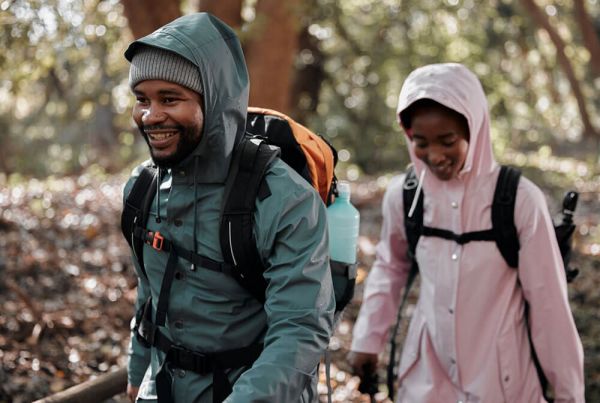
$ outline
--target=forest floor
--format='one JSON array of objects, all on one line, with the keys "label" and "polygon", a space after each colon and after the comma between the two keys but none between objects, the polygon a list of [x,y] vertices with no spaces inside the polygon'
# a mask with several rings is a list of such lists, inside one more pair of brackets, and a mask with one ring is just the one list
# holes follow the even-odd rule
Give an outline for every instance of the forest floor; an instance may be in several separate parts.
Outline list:
[{"label": "forest floor", "polygon": [[[3,297],[0,304],[0,402],[30,402],[52,394],[96,376],[125,366],[130,320],[133,314],[136,281],[131,264],[128,247],[121,234],[119,225],[123,176],[104,176],[85,174],[78,177],[53,178],[12,183],[0,182],[0,292]],[[600,221],[597,207],[600,200],[600,188],[587,186],[582,192],[576,220],[579,229],[575,235],[576,254],[572,263],[581,269],[581,275],[568,287],[575,320],[585,349],[586,393],[588,401],[600,401]],[[352,199],[361,212],[361,236],[359,242],[359,276],[355,297],[339,322],[330,344],[333,402],[354,402],[369,401],[368,396],[358,393],[359,379],[351,374],[345,358],[350,345],[352,329],[360,304],[364,279],[372,262],[381,224],[380,206],[386,180],[366,179],[355,183]],[[325,371],[322,364],[319,389],[322,401],[326,401]],[[384,385],[387,354],[383,354],[378,373]],[[382,385],[374,400],[386,402],[386,388]],[[549,184],[544,189],[550,196],[558,193]],[[117,395],[112,402],[126,402],[124,395]],[[414,304],[417,297],[412,292],[408,303]],[[399,334],[407,329],[405,320]]]}]

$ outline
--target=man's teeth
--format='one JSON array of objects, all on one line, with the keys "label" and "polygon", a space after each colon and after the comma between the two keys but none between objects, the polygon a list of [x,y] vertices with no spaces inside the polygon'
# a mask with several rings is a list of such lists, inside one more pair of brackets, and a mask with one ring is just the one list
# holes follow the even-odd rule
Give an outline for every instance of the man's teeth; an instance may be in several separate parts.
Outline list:
[{"label": "man's teeth", "polygon": [[154,140],[164,140],[175,135],[177,133],[175,132],[169,132],[167,133],[148,133],[149,137],[150,137]]}]

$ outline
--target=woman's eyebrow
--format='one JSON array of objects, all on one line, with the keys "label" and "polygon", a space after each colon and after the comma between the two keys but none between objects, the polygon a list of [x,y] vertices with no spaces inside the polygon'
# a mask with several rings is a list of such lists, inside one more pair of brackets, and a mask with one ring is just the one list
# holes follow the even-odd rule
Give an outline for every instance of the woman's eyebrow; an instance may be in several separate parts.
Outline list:
[{"label": "woman's eyebrow", "polygon": [[[456,134],[453,132],[446,132],[448,133],[443,133],[436,135],[436,138],[440,138],[444,139],[452,136]],[[425,139],[425,136],[416,132],[413,132],[412,135],[413,138]]]},{"label": "woman's eyebrow", "polygon": [[438,137],[443,139],[454,136],[456,134],[453,132],[448,132],[446,133],[440,134]]}]

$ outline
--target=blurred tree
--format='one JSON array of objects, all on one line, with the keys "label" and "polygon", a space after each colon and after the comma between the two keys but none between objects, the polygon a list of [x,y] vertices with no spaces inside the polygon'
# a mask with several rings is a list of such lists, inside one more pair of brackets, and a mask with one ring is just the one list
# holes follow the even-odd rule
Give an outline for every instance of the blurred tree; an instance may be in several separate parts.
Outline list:
[{"label": "blurred tree", "polygon": [[[453,61],[465,64],[481,77],[492,112],[493,134],[498,155],[505,156],[506,149],[538,150],[541,141],[572,153],[583,135],[594,135],[600,123],[598,116],[600,83],[585,73],[588,67],[584,42],[578,35],[580,28],[571,3],[562,3],[559,11],[549,2],[545,2],[544,13],[552,13],[566,39],[565,53],[575,75],[568,75],[555,68],[558,56],[551,37],[529,22],[528,15],[516,0],[492,0],[485,2],[449,0],[442,2],[427,0],[386,1],[350,1],[318,0],[317,17],[310,28],[324,54],[326,78],[322,85],[317,113],[311,117],[311,125],[332,138],[334,143],[351,165],[352,176],[361,171],[372,173],[402,168],[408,160],[395,119],[395,106],[402,81],[411,70],[420,65],[437,62]],[[582,144],[578,149],[597,159],[598,143],[590,147]],[[591,21],[600,21],[598,7],[588,16]],[[588,4],[596,4],[596,0],[589,0]],[[571,87],[569,77],[574,80]]]},{"label": "blurred tree", "polygon": [[576,100],[583,125],[583,136],[595,138],[600,136],[598,132],[591,121],[586,99],[581,88],[580,82],[569,58],[566,53],[567,45],[557,30],[552,25],[547,14],[538,7],[533,0],[520,0],[524,7],[534,21],[543,29],[547,32],[556,49],[556,57],[568,80]]},{"label": "blurred tree", "polygon": [[123,12],[128,21],[130,30],[135,38],[139,38],[151,33],[159,27],[181,16],[181,9],[179,0],[154,0],[150,1],[128,0],[120,0],[123,7]]},{"label": "blurred tree", "polygon": [[590,54],[591,67],[595,77],[600,77],[600,29],[595,29],[591,18],[586,9],[586,5],[584,0],[573,0],[576,21],[582,32],[583,37],[583,41]]},{"label": "blurred tree", "polygon": [[244,46],[250,77],[250,105],[272,108],[287,113],[291,112],[290,98],[293,76],[293,62],[298,49],[300,4],[300,0],[258,0],[256,4],[255,18],[248,26]]},{"label": "blurred tree", "polygon": [[58,0],[32,1],[15,0],[0,2],[0,45],[5,50],[0,57],[0,121],[2,132],[2,168],[4,172],[23,172],[41,175],[76,171],[92,163],[99,163],[109,168],[121,169],[119,156],[120,132],[115,129],[116,116],[111,89],[117,87],[123,78],[122,69],[115,61],[115,50],[121,37],[123,24],[116,0],[66,2]]},{"label": "blurred tree", "polygon": [[198,0],[197,10],[208,12],[216,16],[235,29],[240,29],[243,21],[242,20],[241,12],[243,4],[243,0]]},{"label": "blurred tree", "polygon": [[[137,38],[181,14],[204,8],[230,23],[240,33],[251,73],[251,102],[256,105],[269,106],[292,114],[332,141],[340,153],[341,164],[352,178],[363,172],[371,174],[401,169],[408,159],[395,115],[398,92],[407,74],[416,67],[428,63],[450,61],[464,63],[481,78],[492,113],[494,145],[500,156],[510,155],[509,150],[537,153],[541,143],[548,144],[554,152],[587,155],[597,170],[598,146],[587,141],[600,138],[600,82],[597,71],[600,12],[597,0],[554,2],[547,0],[490,0],[481,3],[474,0],[305,0],[181,0],[155,0],[143,2],[128,0],[0,0],[0,66],[0,168],[4,172],[22,172],[39,175],[77,171],[94,163],[114,170],[145,155],[145,146],[134,131],[128,111],[133,101],[127,86],[127,64],[121,55],[131,38],[127,23]],[[535,5],[536,21],[525,5]]]},{"label": "blurred tree", "polygon": [[313,35],[309,31],[313,19],[310,16],[303,19],[301,31],[298,40],[298,51],[295,57],[295,68],[292,86],[290,91],[291,115],[297,120],[302,123],[306,123],[310,117],[316,114],[322,84],[325,78],[325,71],[324,69],[325,57],[319,46],[319,40]]}]

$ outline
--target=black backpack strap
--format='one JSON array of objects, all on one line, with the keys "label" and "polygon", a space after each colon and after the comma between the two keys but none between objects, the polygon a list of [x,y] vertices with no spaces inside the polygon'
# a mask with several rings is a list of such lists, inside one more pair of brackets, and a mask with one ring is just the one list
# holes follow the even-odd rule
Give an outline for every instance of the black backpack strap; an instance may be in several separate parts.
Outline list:
[{"label": "black backpack strap", "polygon": [[[407,239],[408,247],[407,253],[411,263],[411,267],[407,279],[402,298],[397,315],[396,321],[390,335],[390,356],[388,361],[387,374],[387,378],[388,394],[390,399],[394,401],[394,385],[396,378],[395,370],[397,362],[396,351],[397,344],[396,339],[399,328],[401,322],[402,314],[410,290],[418,274],[419,268],[416,259],[416,245],[423,231],[423,194],[421,191],[417,196],[417,190],[420,190],[419,181],[417,177],[413,166],[411,165],[407,171],[403,186],[403,199],[404,217],[405,235]],[[415,208],[410,215],[415,197],[418,197]]]},{"label": "black backpack strap", "polygon": [[[509,266],[518,269],[518,256],[520,245],[516,228],[514,221],[514,213],[518,184],[520,179],[521,173],[518,169],[506,166],[502,166],[499,175],[494,196],[494,201],[492,207],[492,219],[493,229],[496,234],[496,243],[502,255]],[[529,320],[529,306],[526,302],[525,307],[525,315],[527,323],[528,336],[531,348],[532,356],[538,375],[544,397],[550,402],[554,401],[548,397],[548,381],[543,371],[531,338],[531,332]]]},{"label": "black backpack strap", "polygon": [[253,228],[254,220],[255,203],[260,190],[264,189],[263,178],[268,167],[273,160],[279,156],[279,148],[270,146],[262,140],[254,138],[244,138],[235,149],[229,176],[225,185],[224,199],[221,217],[220,240],[224,260],[232,266],[231,273],[237,281],[261,302],[265,302],[265,292],[267,284],[263,276],[264,267],[256,246]]},{"label": "black backpack strap", "polygon": [[500,252],[509,266],[514,268],[518,268],[518,255],[520,247],[517,231],[514,221],[514,213],[517,190],[521,174],[519,170],[515,168],[502,165],[496,186],[492,207],[492,227],[495,234],[495,241]]},{"label": "black backpack strap", "polygon": [[157,172],[155,168],[150,166],[143,167],[133,185],[126,199],[121,217],[121,229],[124,236],[131,248],[143,274],[146,275],[143,259],[143,240],[135,236],[136,227],[141,226],[145,226],[149,212],[150,206],[155,194],[152,190],[156,188],[157,176]]},{"label": "black backpack strap", "polygon": [[555,233],[563,260],[567,281],[568,283],[572,282],[579,272],[579,269],[570,267],[570,263],[572,252],[572,236],[576,227],[573,221],[573,216],[576,209],[578,198],[578,193],[575,191],[568,191],[564,196],[562,208],[562,219],[560,223],[554,226]]}]

